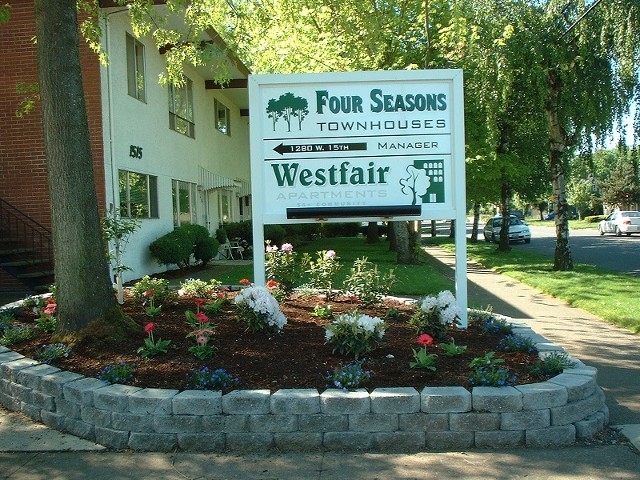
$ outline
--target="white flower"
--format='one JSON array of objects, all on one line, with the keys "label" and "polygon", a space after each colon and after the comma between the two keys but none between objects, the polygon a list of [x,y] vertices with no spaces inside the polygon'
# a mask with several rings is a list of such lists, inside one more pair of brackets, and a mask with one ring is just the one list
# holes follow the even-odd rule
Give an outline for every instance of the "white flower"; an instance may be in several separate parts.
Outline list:
[{"label": "white flower", "polygon": [[266,287],[260,286],[251,286],[242,290],[236,295],[235,300],[236,305],[245,305],[252,309],[254,312],[266,315],[267,324],[280,330],[286,325],[287,321],[285,316],[282,312],[277,301]]},{"label": "white flower", "polygon": [[437,299],[437,303],[440,308],[444,308],[455,303],[455,297],[450,291],[446,290],[447,291],[442,291],[438,294]]},{"label": "white flower", "polygon": [[281,251],[286,253],[290,253],[293,251],[293,247],[292,244],[288,243],[283,243],[281,246]]},{"label": "white flower", "polygon": [[325,259],[331,259],[335,257],[336,256],[336,252],[333,250],[327,250],[324,256]]},{"label": "white flower", "polygon": [[426,313],[430,313],[437,305],[437,298],[432,296],[428,296],[423,299],[423,300],[420,306],[421,309]]},{"label": "white flower", "polygon": [[266,253],[275,253],[278,251],[278,247],[274,245],[275,246],[267,245],[265,249]]}]

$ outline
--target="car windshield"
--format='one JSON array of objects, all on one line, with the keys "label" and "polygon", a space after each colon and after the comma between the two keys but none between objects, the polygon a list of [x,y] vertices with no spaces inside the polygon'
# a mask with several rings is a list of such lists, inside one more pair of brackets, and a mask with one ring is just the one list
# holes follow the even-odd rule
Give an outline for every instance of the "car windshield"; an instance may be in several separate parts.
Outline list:
[{"label": "car windshield", "polygon": [[624,216],[630,218],[635,218],[640,217],[640,212],[636,211],[629,211],[627,212],[621,212],[623,217]]}]

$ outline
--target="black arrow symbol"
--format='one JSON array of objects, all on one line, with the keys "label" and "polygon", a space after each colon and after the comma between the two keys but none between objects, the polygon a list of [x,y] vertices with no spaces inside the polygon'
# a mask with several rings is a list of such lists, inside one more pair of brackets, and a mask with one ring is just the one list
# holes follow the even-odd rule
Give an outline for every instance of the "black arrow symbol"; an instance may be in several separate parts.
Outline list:
[{"label": "black arrow symbol", "polygon": [[346,143],[324,144],[311,144],[289,145],[285,145],[282,143],[272,149],[281,155],[288,153],[301,153],[318,152],[341,151],[363,150],[367,150],[367,143]]}]

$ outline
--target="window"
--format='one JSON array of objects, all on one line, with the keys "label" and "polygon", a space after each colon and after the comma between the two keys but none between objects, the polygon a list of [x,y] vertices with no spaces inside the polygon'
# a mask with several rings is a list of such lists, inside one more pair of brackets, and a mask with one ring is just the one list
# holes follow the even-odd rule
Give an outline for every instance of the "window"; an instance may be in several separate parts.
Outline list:
[{"label": "window", "polygon": [[120,212],[122,216],[133,218],[158,218],[157,183],[157,177],[128,171],[120,170],[119,175]]},{"label": "window", "polygon": [[174,226],[178,226],[186,224],[196,224],[196,184],[177,180],[172,180],[172,187],[173,208],[174,216]]},{"label": "window", "polygon": [[195,138],[195,129],[193,109],[193,93],[192,80],[185,78],[184,86],[179,87],[169,84],[169,110],[170,128],[175,131],[192,138]]},{"label": "window", "polygon": [[230,135],[230,111],[227,107],[217,100],[214,101],[214,106],[216,118],[216,126],[217,130],[226,135]]},{"label": "window", "polygon": [[126,46],[127,70],[128,94],[133,97],[143,102],[146,102],[145,80],[144,61],[144,48],[143,44],[128,34],[126,34]]}]

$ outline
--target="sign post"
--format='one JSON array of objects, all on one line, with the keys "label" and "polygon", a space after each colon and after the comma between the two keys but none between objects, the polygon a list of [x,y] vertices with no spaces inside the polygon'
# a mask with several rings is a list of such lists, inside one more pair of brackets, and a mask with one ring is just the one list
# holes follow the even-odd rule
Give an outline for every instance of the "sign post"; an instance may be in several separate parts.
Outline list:
[{"label": "sign post", "polygon": [[461,70],[417,70],[281,75],[250,75],[249,80],[254,257],[254,282],[264,284],[264,224],[361,221],[392,221],[434,219],[456,219],[456,297],[462,314],[461,325],[466,328],[466,212],[464,155],[463,87]]}]

